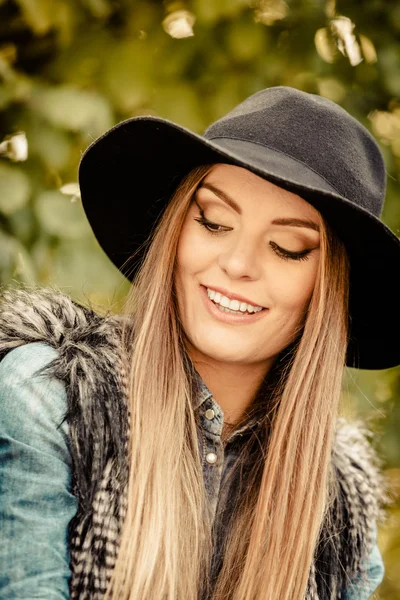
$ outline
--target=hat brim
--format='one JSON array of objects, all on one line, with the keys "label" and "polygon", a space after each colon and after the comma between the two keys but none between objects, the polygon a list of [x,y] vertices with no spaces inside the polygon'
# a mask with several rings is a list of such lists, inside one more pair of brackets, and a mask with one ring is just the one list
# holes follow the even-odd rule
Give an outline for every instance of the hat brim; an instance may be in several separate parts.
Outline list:
[{"label": "hat brim", "polygon": [[259,162],[257,151],[252,153],[251,144],[237,151],[238,145],[230,140],[210,140],[167,120],[155,117],[136,117],[118,124],[89,146],[82,158],[79,169],[79,180],[83,207],[99,244],[118,269],[132,282],[144,252],[138,252],[134,264],[128,259],[146,240],[182,178],[193,168],[201,164],[226,163],[243,167],[287,190],[297,194],[315,207],[326,219],[344,242],[350,259],[350,333],[347,362],[348,366],[366,369],[382,369],[400,365],[400,336],[398,284],[395,279],[400,263],[400,241],[383,222],[335,191],[329,184],[305,165],[271,149],[269,156],[263,153],[263,163]]}]

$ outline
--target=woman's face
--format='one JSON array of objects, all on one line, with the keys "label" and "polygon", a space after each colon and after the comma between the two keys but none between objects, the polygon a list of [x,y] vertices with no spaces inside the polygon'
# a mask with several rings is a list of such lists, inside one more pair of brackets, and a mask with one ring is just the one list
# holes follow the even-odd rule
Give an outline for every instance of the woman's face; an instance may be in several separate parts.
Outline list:
[{"label": "woman's face", "polygon": [[[318,211],[300,197],[265,180],[244,168],[218,163],[212,168],[199,187],[193,199],[184,222],[178,245],[176,278],[175,283],[179,312],[188,341],[198,358],[226,363],[251,364],[264,362],[267,370],[276,357],[294,338],[303,320],[314,287],[319,261],[319,230],[322,222]],[[229,307],[240,315],[220,311],[215,300],[227,304],[226,298],[240,297]],[[263,310],[250,313],[243,299],[248,303]],[[208,297],[207,289],[221,293],[212,300]],[[205,219],[210,231],[200,223],[199,219]]]}]

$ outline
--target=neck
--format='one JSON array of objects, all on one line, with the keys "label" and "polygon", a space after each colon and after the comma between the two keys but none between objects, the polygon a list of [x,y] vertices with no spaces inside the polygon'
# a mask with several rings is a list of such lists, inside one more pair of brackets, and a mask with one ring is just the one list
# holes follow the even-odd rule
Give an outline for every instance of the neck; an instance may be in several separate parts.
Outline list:
[{"label": "neck", "polygon": [[215,400],[221,408],[224,414],[224,424],[235,425],[240,421],[252,403],[263,381],[271,366],[272,365],[264,363],[250,364],[222,363],[196,355],[191,357],[197,371],[212,394]]}]

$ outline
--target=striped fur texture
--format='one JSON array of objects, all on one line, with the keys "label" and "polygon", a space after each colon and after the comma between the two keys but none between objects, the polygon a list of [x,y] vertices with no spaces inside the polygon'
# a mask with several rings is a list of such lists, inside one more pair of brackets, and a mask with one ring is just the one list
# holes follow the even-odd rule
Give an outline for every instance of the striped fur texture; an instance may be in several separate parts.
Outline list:
[{"label": "striped fur texture", "polygon": [[[128,365],[121,339],[122,317],[109,314],[102,316],[91,308],[81,306],[59,291],[48,288],[8,288],[2,291],[0,315],[0,360],[12,349],[22,344],[41,341],[58,350],[58,357],[45,369],[49,376],[54,376],[65,383],[68,407],[65,417],[69,424],[73,491],[79,501],[78,512],[70,524],[69,537],[71,564],[70,599],[101,600],[108,584],[118,551],[120,527],[126,513],[128,468],[127,457],[127,442],[129,438],[129,410],[127,404]],[[332,459],[331,476],[339,482],[340,496],[328,509],[317,546],[305,600],[339,600],[347,583],[363,572],[363,564],[371,552],[374,524],[384,518],[383,505],[387,499],[378,460],[361,426],[338,420]]]}]

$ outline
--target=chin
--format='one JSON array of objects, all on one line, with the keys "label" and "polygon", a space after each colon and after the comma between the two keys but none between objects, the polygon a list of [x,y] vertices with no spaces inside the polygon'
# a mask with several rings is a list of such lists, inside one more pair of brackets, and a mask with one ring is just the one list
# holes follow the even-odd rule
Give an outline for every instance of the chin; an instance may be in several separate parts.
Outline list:
[{"label": "chin", "polygon": [[198,351],[212,359],[219,362],[247,362],[249,357],[242,353],[244,348],[240,346],[236,348],[230,342],[222,343],[216,343],[212,344],[208,339],[208,343],[204,344],[196,344],[195,347]]}]

